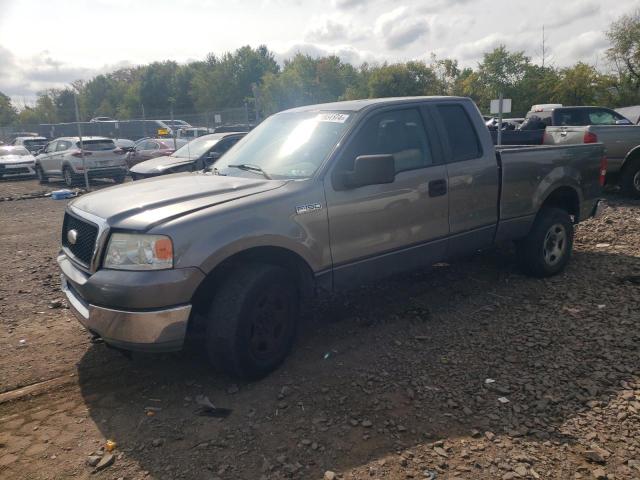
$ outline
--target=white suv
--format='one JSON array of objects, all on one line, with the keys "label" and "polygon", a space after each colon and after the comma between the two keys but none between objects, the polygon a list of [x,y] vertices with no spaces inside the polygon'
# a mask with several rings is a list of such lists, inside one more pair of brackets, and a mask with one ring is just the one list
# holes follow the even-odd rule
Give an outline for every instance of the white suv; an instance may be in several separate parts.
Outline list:
[{"label": "white suv", "polygon": [[40,183],[46,183],[50,177],[62,177],[67,185],[71,186],[81,182],[84,174],[82,158],[84,152],[86,172],[90,178],[111,178],[117,183],[122,183],[127,173],[125,150],[117,147],[112,139],[101,137],[83,137],[83,152],[80,150],[80,137],[62,137],[49,142],[42,152],[37,156],[35,169]]}]

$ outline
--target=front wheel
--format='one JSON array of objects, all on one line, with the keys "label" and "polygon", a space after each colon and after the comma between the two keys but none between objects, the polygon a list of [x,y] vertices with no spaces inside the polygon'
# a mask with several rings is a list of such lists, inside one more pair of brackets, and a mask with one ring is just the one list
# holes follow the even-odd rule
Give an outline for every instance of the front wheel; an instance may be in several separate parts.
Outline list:
[{"label": "front wheel", "polygon": [[76,185],[77,181],[77,176],[75,175],[70,167],[66,166],[63,171],[63,176],[64,182],[68,187],[72,187]]},{"label": "front wheel", "polygon": [[565,210],[554,208],[543,208],[539,212],[527,237],[516,243],[518,259],[522,269],[529,275],[537,277],[546,277],[558,274],[565,268],[571,256],[574,232],[573,225],[571,218]]},{"label": "front wheel", "polygon": [[623,193],[634,198],[640,198],[640,159],[636,158],[628,163],[623,169],[620,182]]},{"label": "front wheel", "polygon": [[39,183],[41,184],[45,184],[48,182],[48,178],[44,173],[41,166],[40,165],[36,165],[35,169],[37,178]]},{"label": "front wheel", "polygon": [[222,368],[231,375],[249,379],[261,378],[277,368],[284,360],[290,351],[294,341],[299,312],[299,293],[295,283],[287,270],[280,267],[263,264],[254,263],[239,266],[225,278],[214,298],[209,312],[206,333],[206,346],[210,361],[214,366]]}]

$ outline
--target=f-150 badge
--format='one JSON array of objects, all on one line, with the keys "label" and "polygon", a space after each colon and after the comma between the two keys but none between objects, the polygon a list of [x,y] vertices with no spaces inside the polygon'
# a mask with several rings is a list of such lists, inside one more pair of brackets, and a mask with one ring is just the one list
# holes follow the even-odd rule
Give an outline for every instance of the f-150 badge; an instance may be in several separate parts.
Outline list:
[{"label": "f-150 badge", "polygon": [[319,203],[311,203],[313,204],[308,204],[304,205],[296,206],[296,213],[299,214],[309,213],[313,211],[318,210],[322,208],[322,205]]}]

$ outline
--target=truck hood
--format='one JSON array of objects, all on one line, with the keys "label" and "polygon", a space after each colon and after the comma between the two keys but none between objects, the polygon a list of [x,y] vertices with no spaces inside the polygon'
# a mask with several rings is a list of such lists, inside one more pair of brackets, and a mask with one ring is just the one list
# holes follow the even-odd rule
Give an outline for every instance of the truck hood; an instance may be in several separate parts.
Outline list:
[{"label": "truck hood", "polygon": [[138,230],[147,230],[157,225],[195,211],[278,188],[288,183],[284,180],[269,180],[215,175],[197,172],[198,173],[182,173],[128,183],[81,196],[69,204],[72,208],[104,219],[110,227]]}]

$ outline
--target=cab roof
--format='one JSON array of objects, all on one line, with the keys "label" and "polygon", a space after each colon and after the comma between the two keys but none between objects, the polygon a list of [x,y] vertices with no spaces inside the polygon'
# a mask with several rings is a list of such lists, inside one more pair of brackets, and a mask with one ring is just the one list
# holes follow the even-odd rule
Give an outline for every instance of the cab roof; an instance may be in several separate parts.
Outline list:
[{"label": "cab roof", "polygon": [[315,111],[348,111],[357,112],[373,106],[384,105],[392,105],[408,103],[412,103],[418,101],[422,102],[439,101],[468,101],[468,97],[442,96],[415,96],[411,97],[399,97],[379,98],[355,100],[344,101],[310,105],[293,108],[280,113],[289,113]]}]

